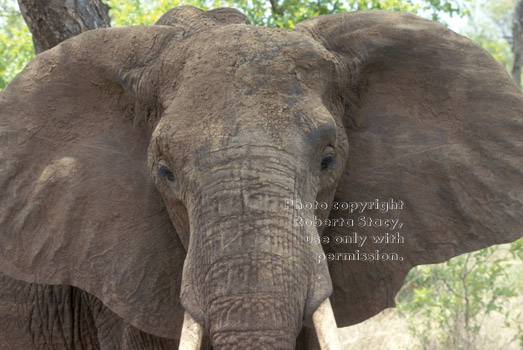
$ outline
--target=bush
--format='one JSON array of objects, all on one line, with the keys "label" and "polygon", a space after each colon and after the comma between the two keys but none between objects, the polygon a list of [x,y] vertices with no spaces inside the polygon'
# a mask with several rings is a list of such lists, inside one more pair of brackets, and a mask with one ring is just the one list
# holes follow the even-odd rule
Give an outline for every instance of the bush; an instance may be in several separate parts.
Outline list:
[{"label": "bush", "polygon": [[397,298],[398,309],[408,320],[410,330],[420,342],[413,349],[446,349],[465,350],[486,348],[494,350],[491,343],[486,347],[482,342],[479,335],[487,317],[493,313],[500,313],[505,328],[517,329],[516,334],[504,344],[499,343],[499,349],[505,349],[507,345],[518,341],[523,349],[523,334],[521,324],[521,315],[508,307],[510,300],[518,295],[516,291],[523,288],[521,265],[523,261],[523,238],[509,246],[495,246],[454,258],[443,264],[421,266],[414,269],[408,275],[405,283]]}]

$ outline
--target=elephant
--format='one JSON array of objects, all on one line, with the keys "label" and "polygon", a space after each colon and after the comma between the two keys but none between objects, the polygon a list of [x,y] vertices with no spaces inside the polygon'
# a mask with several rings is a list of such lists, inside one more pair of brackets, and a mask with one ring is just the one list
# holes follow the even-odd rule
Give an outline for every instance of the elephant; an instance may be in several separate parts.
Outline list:
[{"label": "elephant", "polygon": [[[167,11],[154,25],[93,29],[36,56],[0,94],[0,348],[5,349],[341,349],[335,328],[359,323],[390,307],[408,271],[416,265],[442,262],[460,254],[519,239],[523,225],[523,95],[506,72],[488,53],[468,39],[436,23],[404,12],[360,11],[314,17],[297,24],[294,31],[253,26],[239,10],[224,8],[206,11],[184,5]],[[371,240],[379,233],[390,235],[395,240]]]}]

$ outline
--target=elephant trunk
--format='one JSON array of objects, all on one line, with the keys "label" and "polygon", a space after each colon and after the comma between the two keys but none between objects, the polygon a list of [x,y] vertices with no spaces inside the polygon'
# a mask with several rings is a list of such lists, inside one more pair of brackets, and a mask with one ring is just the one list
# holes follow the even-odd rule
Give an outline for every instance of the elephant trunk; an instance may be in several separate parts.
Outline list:
[{"label": "elephant trunk", "polygon": [[[224,167],[215,167],[213,172],[201,184],[189,214],[191,222],[191,238],[184,268],[181,297],[182,304],[190,315],[207,330],[214,349],[293,349],[304,319],[312,317],[312,313],[331,294],[332,288],[326,262],[318,263],[317,255],[322,253],[321,244],[307,244],[304,237],[308,236],[318,241],[318,233],[315,227],[296,225],[298,215],[313,220],[314,210],[299,211],[287,205],[289,200],[311,201],[296,183],[305,183],[281,168],[281,161],[270,167],[271,171],[264,174],[264,169],[255,169],[257,162],[236,170]],[[231,181],[231,174],[237,171],[239,175]]]},{"label": "elephant trunk", "polygon": [[[263,254],[255,258],[247,260],[244,256],[233,257],[219,265],[216,270],[216,279],[212,284],[217,286],[221,293],[212,297],[208,303],[209,307],[207,311],[210,337],[214,348],[219,349],[294,349],[294,343],[301,327],[308,286],[308,280],[298,266],[290,261],[282,261],[280,256]],[[289,276],[294,275],[300,276],[295,279]],[[285,275],[289,277],[289,281],[285,281]],[[293,267],[299,271],[292,271]]]},{"label": "elephant trunk", "polygon": [[263,349],[293,350],[295,346],[296,326],[289,324],[291,316],[300,319],[298,315],[293,315],[293,310],[285,306],[281,301],[281,297],[253,297],[246,295],[242,297],[232,297],[228,300],[214,303],[209,311],[212,316],[210,320],[211,327],[209,332],[213,348],[218,350]]},{"label": "elephant trunk", "polygon": [[[294,349],[295,340],[300,330],[310,286],[309,276],[314,275],[311,264],[307,264],[299,257],[298,244],[290,242],[280,237],[263,237],[263,233],[257,232],[258,236],[244,235],[238,240],[243,240],[241,245],[244,252],[224,254],[209,259],[209,264],[203,269],[205,276],[200,277],[202,287],[198,294],[205,313],[205,322],[214,349]],[[229,241],[216,243],[217,244],[236,244]],[[252,250],[245,247],[253,245]],[[198,259],[206,259],[203,255]],[[222,247],[226,250],[231,247]]]}]

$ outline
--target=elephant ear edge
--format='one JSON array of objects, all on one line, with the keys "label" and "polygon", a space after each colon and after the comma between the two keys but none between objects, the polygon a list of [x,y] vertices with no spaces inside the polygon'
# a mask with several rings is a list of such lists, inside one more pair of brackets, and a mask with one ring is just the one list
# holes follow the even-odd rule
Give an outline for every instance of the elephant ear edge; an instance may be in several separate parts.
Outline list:
[{"label": "elephant ear edge", "polygon": [[183,309],[179,301],[180,284],[185,251],[170,221],[161,197],[157,192],[148,173],[147,150],[150,137],[150,125],[136,117],[136,107],[144,102],[135,99],[140,89],[146,89],[143,77],[154,79],[154,66],[161,52],[181,38],[180,30],[168,27],[152,26],[101,29],[83,33],[37,56],[0,94],[0,254],[0,273],[30,283],[72,285],[93,294],[127,322],[148,333],[169,338],[179,338]]},{"label": "elephant ear edge", "polygon": [[238,24],[251,24],[247,16],[238,10],[233,8],[218,8],[207,11],[188,5],[180,6],[171,9],[161,16],[154,24],[157,25],[164,25],[184,28],[185,35],[191,34],[203,29],[208,28],[225,25]]},{"label": "elephant ear edge", "polygon": [[[339,210],[331,211],[330,219],[354,219],[354,227],[327,227],[324,232],[332,241],[323,247],[326,253],[333,253],[329,266],[334,288],[333,305],[338,325],[345,326],[360,322],[395,304],[394,298],[410,268],[420,264],[438,263],[458,255],[495,244],[511,242],[523,235],[523,96],[504,69],[484,50],[471,41],[436,23],[410,14],[380,11],[359,11],[351,13],[321,16],[299,23],[295,29],[310,35],[321,43],[341,61],[340,75],[351,75],[342,93],[345,99],[345,113],[343,120],[349,140],[348,164],[341,177],[334,202],[366,202],[394,200],[403,202],[403,209],[384,212],[373,210],[361,213]],[[393,230],[387,227],[361,226],[361,217],[383,220],[398,219],[404,228]],[[378,250],[382,253],[397,253],[402,261],[363,261],[361,253],[371,254]],[[395,235],[398,231],[405,243],[371,243],[370,236],[383,237],[386,232]],[[369,239],[364,245],[332,243],[336,237],[353,237],[355,233]],[[345,253],[360,253],[358,257]]]}]

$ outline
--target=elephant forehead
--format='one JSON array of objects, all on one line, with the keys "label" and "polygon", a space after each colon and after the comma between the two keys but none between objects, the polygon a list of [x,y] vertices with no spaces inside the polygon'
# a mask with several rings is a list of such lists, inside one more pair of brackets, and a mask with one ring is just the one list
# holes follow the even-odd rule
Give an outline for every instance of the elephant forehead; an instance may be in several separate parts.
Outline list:
[{"label": "elephant forehead", "polygon": [[320,45],[309,37],[301,33],[243,25],[231,25],[200,33],[187,40],[187,51],[185,63],[181,78],[185,86],[193,87],[185,92],[197,90],[215,94],[223,92],[226,87],[237,96],[255,96],[259,99],[277,93],[285,96],[302,95],[304,88],[309,88],[322,92],[335,70],[334,57]]},{"label": "elephant forehead", "polygon": [[180,137],[184,130],[192,130],[191,125],[202,131],[201,137],[241,135],[266,135],[268,142],[283,142],[282,138],[288,139],[293,130],[310,131],[320,128],[326,123],[333,123],[329,114],[323,106],[322,101],[336,72],[336,60],[324,48],[305,35],[287,31],[241,25],[233,25],[197,34],[187,40],[185,60],[177,88],[166,112],[168,123],[174,126]]}]

